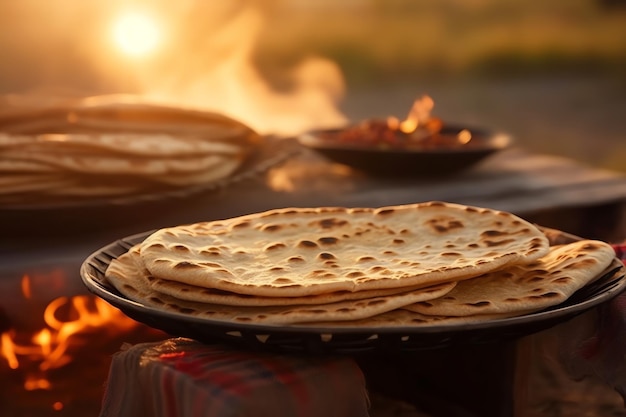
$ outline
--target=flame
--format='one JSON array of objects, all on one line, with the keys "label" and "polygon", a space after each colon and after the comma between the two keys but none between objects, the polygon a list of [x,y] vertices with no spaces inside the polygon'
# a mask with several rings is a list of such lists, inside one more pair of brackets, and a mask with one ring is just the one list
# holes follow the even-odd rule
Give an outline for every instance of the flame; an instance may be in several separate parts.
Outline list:
[{"label": "flame", "polygon": [[0,334],[0,352],[7,362],[9,367],[12,369],[17,369],[19,365],[19,362],[17,358],[17,354],[16,350],[21,350],[21,347],[17,346],[13,343],[12,337],[12,333],[8,332]]},{"label": "flame", "polygon": [[399,119],[393,116],[388,117],[386,121],[387,127],[391,130],[396,131],[400,131],[408,135],[415,133],[420,128],[424,128],[429,131],[428,133],[436,132],[440,130],[442,125],[441,120],[431,116],[432,109],[434,108],[434,101],[429,95],[423,95],[423,96],[415,100],[405,120],[400,121]]},{"label": "flame", "polygon": [[420,98],[415,100],[405,120],[399,123],[398,129],[407,134],[413,133],[417,128],[423,125],[431,119],[431,112],[434,107],[434,101],[430,96],[425,95]]},{"label": "flame", "polygon": [[[24,367],[30,369],[35,365],[35,371],[29,371],[25,377],[24,388],[28,390],[51,389],[51,384],[47,377],[45,372],[62,367],[73,361],[68,349],[82,343],[74,336],[104,327],[108,330],[119,332],[128,331],[134,328],[138,324],[101,299],[88,295],[78,295],[71,297],[59,297],[50,302],[46,307],[43,314],[45,327],[31,335],[29,341],[22,341],[25,337],[13,329],[0,334],[0,358],[4,358],[10,369],[18,369]],[[22,287],[24,295],[28,294],[30,278],[27,274],[22,277]],[[64,406],[60,403],[59,410]]]},{"label": "flame", "polygon": [[[472,133],[467,129],[460,130],[456,135],[450,134],[439,135],[443,127],[443,122],[440,118],[430,116],[434,106],[434,101],[429,95],[423,95],[422,97],[415,100],[405,120],[401,121],[397,118],[392,116],[387,118],[386,123],[386,128],[395,132],[399,131],[405,133],[413,143],[426,141],[430,141],[429,145],[438,146],[452,146],[465,145],[472,140]],[[419,134],[415,133],[419,130]]]}]

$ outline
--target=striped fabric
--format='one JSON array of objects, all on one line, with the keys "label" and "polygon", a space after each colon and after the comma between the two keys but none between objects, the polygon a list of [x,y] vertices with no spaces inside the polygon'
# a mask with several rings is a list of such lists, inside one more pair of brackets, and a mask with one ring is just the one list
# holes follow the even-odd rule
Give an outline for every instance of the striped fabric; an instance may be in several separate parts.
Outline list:
[{"label": "striped fabric", "polygon": [[264,353],[257,353],[201,343],[189,339],[175,338],[163,342],[139,344],[123,349],[113,357],[100,417],[231,417],[279,416],[308,417],[363,417],[369,415],[364,375],[354,361],[345,357],[292,356]]},{"label": "striped fabric", "polygon": [[[559,342],[559,353],[560,361],[572,379],[578,380],[591,377],[601,380],[620,394],[626,403],[626,293],[622,293],[610,301],[602,304],[595,309],[561,326],[557,331]],[[626,264],[626,241],[613,246],[617,257]]]}]

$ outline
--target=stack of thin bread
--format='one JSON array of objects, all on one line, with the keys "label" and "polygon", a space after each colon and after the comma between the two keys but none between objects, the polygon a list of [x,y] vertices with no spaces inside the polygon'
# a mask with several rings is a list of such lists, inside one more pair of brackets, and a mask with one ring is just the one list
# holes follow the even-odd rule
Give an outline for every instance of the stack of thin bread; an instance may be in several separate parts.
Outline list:
[{"label": "stack of thin bread", "polygon": [[441,202],[426,203],[376,208],[298,208],[280,209],[224,220],[160,229],[111,262],[105,272],[105,279],[127,298],[163,311],[227,322],[278,325],[323,324],[333,326],[390,326],[465,323],[526,314],[558,305],[599,276],[616,258],[612,247],[605,242],[589,240],[554,246],[538,227],[508,212]]},{"label": "stack of thin bread", "polygon": [[240,167],[259,142],[259,136],[250,128],[237,121],[220,114],[148,103],[131,97],[101,96],[64,104],[51,104],[38,107],[3,105],[0,109],[0,205],[27,205],[79,201],[98,198],[116,198],[156,193],[207,184],[230,176]]}]

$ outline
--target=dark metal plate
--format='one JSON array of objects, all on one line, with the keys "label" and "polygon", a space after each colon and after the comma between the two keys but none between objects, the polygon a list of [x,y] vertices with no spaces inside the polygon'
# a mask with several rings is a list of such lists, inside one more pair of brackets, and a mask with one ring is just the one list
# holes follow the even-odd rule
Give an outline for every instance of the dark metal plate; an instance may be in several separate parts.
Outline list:
[{"label": "dark metal plate", "polygon": [[[460,325],[363,327],[354,327],[338,324],[331,327],[317,327],[309,325],[292,325],[286,326],[245,324],[200,318],[183,314],[162,311],[131,300],[122,295],[106,282],[104,273],[111,260],[126,252],[131,246],[144,240],[152,232],[147,232],[121,239],[102,248],[91,255],[83,262],[80,272],[83,282],[90,292],[102,298],[132,318],[147,325],[164,331],[173,336],[188,337],[208,343],[230,343],[249,348],[288,352],[329,353],[361,353],[379,351],[414,351],[436,349],[464,343],[483,343],[515,339],[543,330],[565,321],[615,297],[626,288],[626,270],[618,258],[593,282],[577,292],[564,303],[546,310],[521,316]],[[553,242],[563,243],[573,238],[550,229],[547,234]]]},{"label": "dark metal plate", "polygon": [[[308,132],[298,137],[299,141],[304,146],[312,149],[333,161],[344,164],[373,175],[386,176],[402,176],[421,177],[444,176],[458,173],[469,168],[488,156],[496,152],[510,147],[512,141],[508,135],[477,128],[468,128],[472,133],[471,145],[467,145],[450,148],[381,148],[343,142],[338,139],[342,132],[342,129],[323,130]],[[467,128],[459,126],[449,125],[440,130],[441,135],[452,136]]]}]

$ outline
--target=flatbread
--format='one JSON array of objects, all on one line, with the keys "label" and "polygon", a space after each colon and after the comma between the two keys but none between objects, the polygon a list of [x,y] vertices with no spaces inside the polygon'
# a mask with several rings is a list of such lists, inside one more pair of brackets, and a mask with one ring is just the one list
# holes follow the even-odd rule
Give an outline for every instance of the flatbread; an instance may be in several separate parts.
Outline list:
[{"label": "flatbread", "polygon": [[0,195],[18,195],[26,193],[39,193],[47,191],[53,188],[62,188],[71,185],[72,181],[66,177],[53,174],[22,174],[4,175],[0,174]]},{"label": "flatbread", "polygon": [[514,317],[522,313],[500,314],[479,314],[468,316],[451,316],[427,315],[402,308],[383,313],[364,319],[348,321],[343,321],[339,323],[327,322],[306,323],[319,327],[333,327],[364,328],[407,327],[454,326],[485,322]]},{"label": "flatbread", "polygon": [[88,154],[67,154],[57,155],[47,152],[27,152],[15,150],[0,152],[0,158],[5,158],[11,160],[24,160],[28,158],[33,161],[56,167],[67,172],[94,174],[122,174],[145,175],[163,175],[171,173],[195,173],[216,167],[225,157],[221,155],[203,155],[174,158],[158,158],[112,155],[92,153]]},{"label": "flatbread", "polygon": [[0,175],[5,176],[3,177],[25,174],[33,174],[46,173],[59,172],[58,168],[52,165],[47,164],[38,161],[34,161],[27,157],[26,159],[20,158],[16,159],[10,158],[0,154]]},{"label": "flatbread", "polygon": [[235,173],[241,165],[242,161],[236,158],[232,158],[220,157],[212,167],[208,167],[203,170],[197,172],[179,173],[179,172],[160,175],[152,175],[146,178],[154,182],[176,187],[191,186],[203,184],[208,184],[228,177]]},{"label": "flatbread", "polygon": [[89,133],[100,132],[151,133],[172,134],[178,136],[198,136],[245,146],[260,141],[260,136],[249,127],[230,117],[211,111],[172,106],[148,101],[138,96],[122,95],[100,95],[83,99],[43,105],[30,103],[19,105],[0,107],[0,131],[16,134],[67,133]]},{"label": "flatbread", "polygon": [[[77,202],[81,198],[87,200],[164,192],[182,188],[192,188],[219,181],[232,176],[253,153],[261,142],[261,137],[252,129],[238,121],[214,112],[149,103],[136,97],[124,96],[100,96],[79,100],[21,106],[12,102],[0,103],[0,173],[10,179],[0,185],[0,204],[4,205],[61,202]],[[49,181],[43,177],[28,174],[45,174],[56,179],[48,189]]]},{"label": "flatbread", "polygon": [[597,277],[615,259],[615,253],[612,247],[605,242],[592,240],[582,240],[568,244],[553,247],[547,255],[531,263],[514,265],[467,280],[459,282],[451,292],[440,298],[418,303],[404,308],[418,313],[445,316],[473,316],[479,314],[503,314],[538,311],[562,303],[578,290]]},{"label": "flatbread", "polygon": [[454,283],[441,284],[421,289],[385,296],[377,296],[362,300],[353,300],[314,305],[260,306],[231,306],[187,301],[154,291],[150,286],[151,277],[145,274],[136,261],[135,248],[111,261],[105,273],[105,278],[121,293],[132,300],[163,311],[210,319],[237,323],[272,324],[282,325],[321,321],[331,321],[356,320],[393,310],[421,299],[429,299],[443,295],[454,287]]},{"label": "flatbread", "polygon": [[[233,293],[226,291],[192,286],[187,284],[151,277],[150,286],[155,292],[169,295],[178,299],[211,304],[217,304],[237,306],[317,305],[333,303],[341,301],[360,300],[403,293],[411,291],[425,289],[420,286],[416,287],[370,290],[353,292],[349,291],[338,291],[329,293],[296,297],[267,297]],[[449,282],[427,287],[425,291],[443,295],[455,286],[457,282]]]},{"label": "flatbread", "polygon": [[[209,304],[216,304],[236,306],[267,306],[300,305],[315,305],[332,303],[340,301],[356,300],[396,294],[421,289],[422,287],[413,287],[383,290],[374,290],[354,292],[342,291],[324,294],[298,297],[265,297],[240,294],[209,288],[197,287],[173,281],[165,280],[152,276],[143,263],[140,255],[141,249],[141,244],[132,246],[125,256],[130,259],[126,262],[133,262],[143,280],[154,292],[168,295],[178,299]],[[457,283],[451,282],[424,289],[432,299],[438,297],[450,291]]]},{"label": "flatbread", "polygon": [[149,134],[144,134],[119,132],[110,132],[94,133],[66,133],[23,135],[15,135],[0,133],[0,151],[43,152],[47,152],[52,154],[97,152],[101,154],[128,154],[142,156],[170,157],[175,156],[195,156],[199,154],[216,154],[237,155],[243,153],[240,145],[228,143],[227,141],[221,142],[216,138],[212,137],[208,141],[206,137],[190,136],[178,136],[156,132]]},{"label": "flatbread", "polygon": [[274,210],[222,221],[207,222],[161,229],[146,238],[142,244],[141,257],[147,269],[155,277],[206,288],[210,288],[257,296],[305,296],[340,291],[357,291],[431,285],[469,278],[516,263],[529,263],[548,253],[549,243],[544,234],[534,225],[510,213],[489,209],[439,202],[374,208],[294,208]]}]

